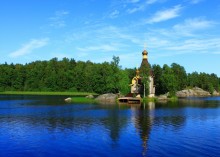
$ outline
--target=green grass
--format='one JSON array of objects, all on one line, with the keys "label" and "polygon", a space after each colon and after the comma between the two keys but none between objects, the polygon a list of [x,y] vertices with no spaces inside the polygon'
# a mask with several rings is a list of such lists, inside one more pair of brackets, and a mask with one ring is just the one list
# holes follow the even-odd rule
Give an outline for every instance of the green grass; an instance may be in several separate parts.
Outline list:
[{"label": "green grass", "polygon": [[94,100],[96,99],[92,99],[83,97],[72,97],[71,99],[73,100],[70,102],[75,103],[90,103],[94,104],[98,103]]},{"label": "green grass", "polygon": [[167,99],[170,100],[168,101],[174,102],[178,101],[178,97],[174,96],[171,97]]},{"label": "green grass", "polygon": [[156,102],[157,100],[157,98],[153,97],[144,97],[146,98],[142,98],[142,102],[144,103],[151,102]]},{"label": "green grass", "polygon": [[91,94],[94,95],[98,95],[95,93],[79,92],[40,92],[24,91],[3,91],[5,92],[0,92],[0,94],[15,95],[60,95],[75,96],[86,96]]}]

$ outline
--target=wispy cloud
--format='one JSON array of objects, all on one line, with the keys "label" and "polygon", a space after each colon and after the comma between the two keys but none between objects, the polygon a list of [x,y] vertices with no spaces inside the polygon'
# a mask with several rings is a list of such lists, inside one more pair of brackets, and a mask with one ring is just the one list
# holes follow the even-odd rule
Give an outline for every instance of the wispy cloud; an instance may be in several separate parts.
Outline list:
[{"label": "wispy cloud", "polygon": [[[85,28],[84,29],[82,28],[79,32],[75,32],[71,35],[68,35],[66,39],[66,42],[76,43],[82,40],[86,42],[83,42],[89,45],[96,45],[94,48],[94,46],[80,49],[80,51],[85,51],[85,49],[94,50],[96,51],[97,49],[105,51],[116,50],[116,49],[119,50],[124,48],[128,46],[128,45],[124,43],[127,43],[139,45],[141,42],[143,46],[143,39],[139,39],[141,38],[137,35],[137,37],[134,32],[131,33],[129,28],[122,28],[114,26],[97,26],[99,27]],[[99,43],[99,45],[96,44]]]},{"label": "wispy cloud", "polygon": [[155,3],[159,1],[157,0],[148,0],[141,3],[137,3],[140,1],[136,1],[135,0],[131,1],[134,2],[132,3],[136,5],[132,8],[127,9],[127,13],[132,14],[136,12],[145,10],[145,9],[147,6]]},{"label": "wispy cloud", "polygon": [[49,40],[48,38],[45,38],[41,39],[33,39],[27,43],[25,44],[19,49],[15,51],[10,53],[9,56],[9,57],[14,58],[21,56],[23,56],[27,54],[29,54],[33,52],[33,50],[43,47],[47,45]]},{"label": "wispy cloud", "polygon": [[205,29],[209,28],[215,25],[215,22],[207,20],[200,18],[195,18],[193,19],[187,19],[182,23],[174,25],[173,28],[176,32],[181,32],[182,34],[189,35],[191,34],[191,32]]},{"label": "wispy cloud", "polygon": [[115,51],[118,49],[114,46],[112,45],[102,44],[104,45],[91,46],[83,48],[82,47],[78,47],[77,50],[84,52],[95,51],[100,51],[104,52],[111,51]]},{"label": "wispy cloud", "polygon": [[191,53],[195,53],[199,54],[204,53],[213,53],[212,50],[216,50],[220,51],[220,40],[219,38],[215,38],[211,39],[212,38],[207,38],[205,39],[188,39],[184,41],[176,43],[171,46],[171,45],[166,48],[167,50],[171,50],[177,52],[181,53],[179,54]]},{"label": "wispy cloud", "polygon": [[216,21],[209,20],[199,17],[195,18],[186,19],[182,22],[176,24],[168,28],[164,29],[165,28],[155,29],[157,28],[152,29],[148,29],[148,32],[151,33],[150,36],[154,36],[160,34],[158,35],[163,36],[167,39],[176,38],[176,40],[177,40],[190,37],[190,38],[195,37],[200,38],[198,37],[203,36],[206,34],[210,33],[211,30],[212,32],[212,28],[214,28],[219,25],[218,24]]},{"label": "wispy cloud", "polygon": [[112,18],[117,18],[120,12],[118,10],[114,10],[114,11],[110,13],[109,17]]},{"label": "wispy cloud", "polygon": [[152,54],[153,58],[157,58],[164,57],[174,56],[186,54],[199,54],[197,55],[206,54],[219,54],[220,52],[220,38],[207,38],[207,37],[199,39],[195,38],[190,39],[188,38],[180,40],[178,40],[175,38],[167,40],[162,39],[158,37],[157,38],[151,39],[148,40],[150,44],[150,51],[152,48],[153,52],[157,52],[159,53]]},{"label": "wispy cloud", "polygon": [[129,9],[126,11],[130,14],[134,13],[138,11],[144,10],[145,6],[144,5],[140,5],[140,6],[130,9]]},{"label": "wispy cloud", "polygon": [[54,16],[49,18],[50,22],[50,26],[56,28],[61,28],[66,26],[65,17],[66,19],[66,16],[70,13],[67,11],[56,11]]},{"label": "wispy cloud", "polygon": [[195,4],[199,3],[204,0],[188,0],[191,2],[189,3]]},{"label": "wispy cloud", "polygon": [[178,17],[180,13],[181,8],[182,9],[181,5],[176,5],[178,6],[175,6],[172,8],[156,12],[155,15],[154,15],[149,19],[145,22],[147,23],[151,23],[149,24],[156,23],[164,21]]}]

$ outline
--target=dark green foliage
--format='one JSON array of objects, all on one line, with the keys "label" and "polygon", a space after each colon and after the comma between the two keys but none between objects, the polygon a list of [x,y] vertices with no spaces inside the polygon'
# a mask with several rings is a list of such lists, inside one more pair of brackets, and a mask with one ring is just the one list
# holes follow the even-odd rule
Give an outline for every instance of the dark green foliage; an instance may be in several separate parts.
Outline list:
[{"label": "dark green foliage", "polygon": [[179,85],[177,81],[177,77],[175,75],[174,71],[169,66],[165,64],[163,67],[163,71],[161,77],[160,76],[161,82],[161,86],[163,90],[163,93],[165,93],[169,92],[171,96],[175,95],[175,93],[177,90]]},{"label": "dark green foliage", "polygon": [[173,63],[170,68],[169,66],[165,64],[162,69],[159,65],[153,65],[152,68],[154,72],[154,83],[156,87],[156,95],[164,94],[165,93],[170,92],[170,96],[174,95],[176,91],[186,89],[184,88],[191,87],[189,88],[195,87],[199,87],[212,93],[215,91],[213,90],[219,91],[220,85],[220,78],[218,78],[216,74],[210,74],[194,72],[189,74],[187,74],[183,66],[181,66],[175,63]]},{"label": "dark green foliage", "polygon": [[[62,91],[85,92],[105,93],[109,92],[127,94],[130,90],[130,84],[132,79],[135,75],[135,69],[122,69],[119,65],[120,58],[114,56],[112,62],[97,63],[77,61],[77,62],[73,59],[64,58],[61,60],[54,58],[48,61],[36,61],[24,65],[20,64],[0,64],[0,91]],[[220,78],[218,78],[216,74],[210,74],[194,72],[190,74],[186,74],[184,67],[174,63],[170,66],[164,65],[162,69],[159,65],[153,65],[152,68],[154,76],[154,83],[156,86],[156,95],[163,94],[169,92],[174,95],[176,91],[181,90],[187,87],[199,87],[212,93],[216,90],[220,91]],[[148,76],[150,69],[141,69],[140,75],[145,78],[146,78],[143,82],[148,85]],[[148,86],[146,86],[146,96],[148,91]]]},{"label": "dark green foliage", "polygon": [[188,82],[190,87],[194,87],[196,86],[208,91],[212,94],[215,91],[213,90],[219,91],[220,85],[220,80],[217,75],[212,73],[210,76],[210,74],[202,73],[193,72],[192,74],[188,74]]},{"label": "dark green foliage", "polygon": [[149,66],[145,66],[144,68],[144,66],[140,68],[140,72],[141,82],[143,84],[141,88],[140,92],[143,98],[144,97],[146,96],[149,95],[149,85],[150,79],[149,81],[150,72],[150,68]]},{"label": "dark green foliage", "polygon": [[125,71],[127,72],[129,80],[132,80],[135,75],[136,77],[136,68],[130,69],[126,68]]},{"label": "dark green foliage", "polygon": [[156,95],[164,94],[164,90],[161,85],[162,85],[162,81],[161,78],[163,71],[163,69],[159,66],[161,65],[153,65],[152,68],[154,75],[154,84],[156,89],[155,92]]},{"label": "dark green foliage", "polygon": [[126,95],[129,90],[129,82],[128,73],[124,70],[119,67],[119,63],[120,59],[114,56],[112,63],[105,62],[101,64],[96,64],[89,61],[85,62],[79,61],[77,62],[73,59],[64,58],[59,61],[56,57],[48,61],[38,61],[32,62],[28,64],[23,65],[19,64],[14,65],[14,64],[9,65],[6,63],[0,65],[0,90],[3,91],[65,91],[84,92],[88,92],[105,93],[109,92],[118,93],[119,91]]},{"label": "dark green foliage", "polygon": [[174,75],[176,82],[177,85],[176,90],[181,90],[187,87],[187,75],[185,70],[184,67],[179,65],[180,64],[172,63],[171,66],[172,71],[174,74]]}]

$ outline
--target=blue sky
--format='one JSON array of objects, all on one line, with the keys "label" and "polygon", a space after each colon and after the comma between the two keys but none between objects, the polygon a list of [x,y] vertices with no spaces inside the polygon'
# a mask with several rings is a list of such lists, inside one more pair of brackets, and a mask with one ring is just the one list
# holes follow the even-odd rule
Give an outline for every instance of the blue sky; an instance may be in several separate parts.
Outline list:
[{"label": "blue sky", "polygon": [[118,0],[0,0],[0,18],[1,22],[0,27],[0,63],[28,63],[37,60],[48,60],[55,57],[61,59],[65,57],[77,60],[97,62],[111,61],[113,56],[120,56],[120,65],[124,68],[133,68],[140,65],[142,58],[141,54],[146,44],[146,48],[149,53],[149,62],[152,64],[157,64],[161,65],[165,64],[169,65],[174,62],[184,66],[187,72],[199,71],[197,72],[216,73],[220,78],[220,28],[220,5],[219,0]]}]

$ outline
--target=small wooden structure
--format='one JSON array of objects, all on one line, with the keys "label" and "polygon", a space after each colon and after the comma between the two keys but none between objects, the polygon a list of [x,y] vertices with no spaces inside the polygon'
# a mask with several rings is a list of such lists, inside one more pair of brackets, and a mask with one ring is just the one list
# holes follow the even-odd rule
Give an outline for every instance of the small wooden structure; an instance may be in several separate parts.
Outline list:
[{"label": "small wooden structure", "polygon": [[120,97],[122,98],[118,98],[118,102],[121,104],[141,104],[141,98],[133,97]]}]

